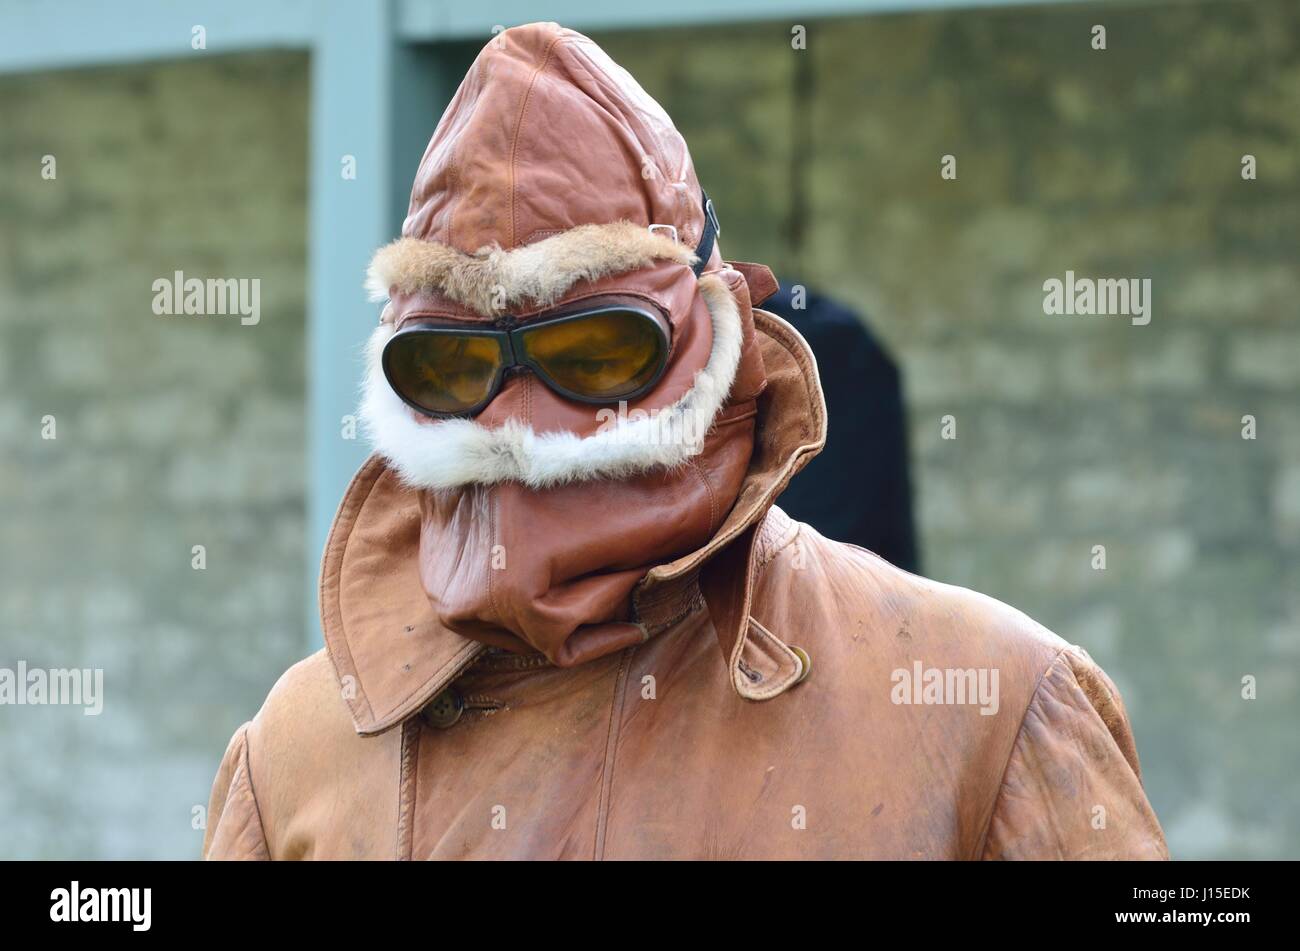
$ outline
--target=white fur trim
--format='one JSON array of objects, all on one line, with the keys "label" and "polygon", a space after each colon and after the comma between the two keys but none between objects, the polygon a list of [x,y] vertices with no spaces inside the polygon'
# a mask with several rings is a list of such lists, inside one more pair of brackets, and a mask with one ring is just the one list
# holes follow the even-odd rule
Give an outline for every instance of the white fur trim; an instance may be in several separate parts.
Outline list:
[{"label": "white fur trim", "polygon": [[738,369],[742,344],[742,325],[737,305],[725,281],[713,274],[700,278],[699,289],[711,315],[713,336],[708,362],[696,375],[691,388],[677,401],[651,415],[606,413],[597,432],[584,438],[568,432],[536,434],[530,427],[513,421],[491,430],[468,418],[420,422],[389,385],[380,364],[382,349],[394,328],[384,323],[372,334],[368,347],[368,369],[359,413],[370,442],[408,486],[441,490],[474,483],[487,484],[516,480],[536,489],[589,479],[622,479],[659,467],[674,467],[701,453],[705,435],[726,400]]},{"label": "white fur trim", "polygon": [[644,268],[658,260],[670,260],[690,266],[697,262],[693,251],[670,238],[627,221],[580,226],[508,251],[492,244],[471,255],[444,244],[409,237],[398,239],[376,252],[367,272],[366,287],[372,300],[383,300],[393,291],[411,293],[423,289],[435,290],[483,315],[494,316],[517,304],[531,303],[544,308],[550,306],[580,280],[591,280]]}]

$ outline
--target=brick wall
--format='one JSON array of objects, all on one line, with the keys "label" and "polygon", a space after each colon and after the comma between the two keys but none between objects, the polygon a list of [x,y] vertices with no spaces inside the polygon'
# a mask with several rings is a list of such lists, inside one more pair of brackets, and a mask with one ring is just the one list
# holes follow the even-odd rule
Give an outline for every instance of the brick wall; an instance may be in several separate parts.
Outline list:
[{"label": "brick wall", "polygon": [[[791,22],[598,38],[666,106],[689,140],[702,180],[719,207],[728,257],[763,261],[860,307],[905,368],[924,573],[1006,599],[1090,652],[1118,681],[1135,724],[1148,789],[1177,857],[1300,854],[1300,801],[1293,796],[1300,760],[1300,564],[1300,313],[1300,7],[1288,0],[1235,3],[1010,9],[804,22],[808,48],[791,50]],[[1146,327],[1123,318],[1045,317],[1042,283],[1070,269],[1080,276],[1151,278],[1154,316]],[[1242,676],[1258,677],[1258,700],[1242,700]],[[1241,156],[1258,160],[1258,180],[1242,181]],[[1091,49],[1091,26],[1107,27],[1107,50]],[[1259,438],[1243,441],[1241,417],[1256,416]],[[943,155],[956,158],[956,180],[940,178]],[[940,438],[943,416],[955,417],[957,439]],[[1106,570],[1092,569],[1094,545],[1106,546]]]},{"label": "brick wall", "polygon": [[[304,552],[304,321],[307,62],[304,56],[266,55],[0,78],[0,487],[0,666],[104,668],[105,705],[98,718],[71,707],[0,707],[0,857],[187,857],[197,855],[203,832],[192,828],[192,807],[206,803],[212,777],[233,727],[256,710],[280,671],[304,653],[306,624],[302,593],[316,556]],[[151,283],[180,269],[188,276],[261,279],[260,323],[244,327],[237,316],[155,317]],[[206,548],[206,570],[191,568],[196,544]],[[55,156],[55,179],[41,178],[44,155]],[[44,416],[54,416],[56,439],[41,439]]]}]

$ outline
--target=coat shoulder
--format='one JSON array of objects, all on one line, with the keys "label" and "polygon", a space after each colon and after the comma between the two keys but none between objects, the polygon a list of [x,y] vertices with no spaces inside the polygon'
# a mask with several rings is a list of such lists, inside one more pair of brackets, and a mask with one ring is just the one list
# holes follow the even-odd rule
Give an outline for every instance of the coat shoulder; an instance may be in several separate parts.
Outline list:
[{"label": "coat shoulder", "polygon": [[[917,834],[922,839],[938,827],[942,834],[926,853],[968,858],[1161,858],[1167,855],[1159,825],[1142,790],[1137,754],[1124,705],[1113,683],[1088,655],[1014,608],[977,592],[915,576],[860,548],[828,540],[806,525],[799,525],[766,555],[756,586],[753,615],[780,640],[803,647],[813,658],[810,684],[799,687],[816,734],[835,734],[840,767],[869,776],[881,757],[931,819]],[[1093,827],[1098,815],[1108,816],[1109,826]]]},{"label": "coat shoulder", "polygon": [[395,810],[396,796],[388,794],[397,788],[401,728],[373,737],[362,737],[355,732],[337,675],[324,648],[290,667],[278,680],[246,730],[247,754],[251,781],[263,819],[268,844],[275,857],[366,857],[384,843],[368,843],[365,851],[357,845],[357,836],[342,842],[325,842],[316,837],[323,826],[308,818],[347,807],[359,814]]},{"label": "coat shoulder", "polygon": [[291,666],[278,678],[253,721],[254,735],[271,733],[302,736],[305,740],[305,734],[315,735],[344,727],[351,729],[339,682],[326,650],[322,648]]},{"label": "coat shoulder", "polygon": [[827,539],[807,524],[797,523],[786,544],[769,555],[759,580],[755,601],[758,610],[785,607],[787,627],[816,626],[823,651],[852,650],[869,640],[880,660],[899,661],[923,655],[931,666],[1011,666],[1020,671],[1044,673],[1061,651],[1071,647],[1066,641],[1018,609],[979,592],[915,575],[860,547]]}]

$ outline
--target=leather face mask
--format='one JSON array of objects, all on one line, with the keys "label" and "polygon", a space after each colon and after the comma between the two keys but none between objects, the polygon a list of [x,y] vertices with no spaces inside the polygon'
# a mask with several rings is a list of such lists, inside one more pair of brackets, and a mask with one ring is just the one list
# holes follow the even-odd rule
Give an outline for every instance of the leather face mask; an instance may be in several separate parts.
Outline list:
[{"label": "leather face mask", "polygon": [[538,491],[514,482],[421,492],[420,577],[441,624],[460,635],[514,651],[539,650],[558,666],[570,666],[640,642],[649,635],[632,612],[631,591],[650,568],[705,544],[730,508],[746,472],[752,446],[754,419],[751,411],[716,428],[702,457],[674,469],[647,473],[624,480],[574,483]]}]

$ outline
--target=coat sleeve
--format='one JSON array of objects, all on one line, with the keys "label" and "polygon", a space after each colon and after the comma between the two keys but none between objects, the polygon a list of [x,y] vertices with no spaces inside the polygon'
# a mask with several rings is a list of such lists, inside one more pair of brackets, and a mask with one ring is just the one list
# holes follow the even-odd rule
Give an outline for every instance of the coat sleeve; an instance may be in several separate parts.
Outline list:
[{"label": "coat sleeve", "polygon": [[1080,648],[1063,649],[1044,674],[1025,713],[996,797],[982,852],[983,859],[1168,859],[1163,832],[1142,788],[1138,758],[1128,718],[1116,688],[1106,675]]},{"label": "coat sleeve", "polygon": [[270,856],[266,841],[259,808],[255,798],[249,770],[247,733],[249,724],[245,722],[232,737],[214,780],[208,810],[203,855],[204,859],[249,860],[269,860]]}]

